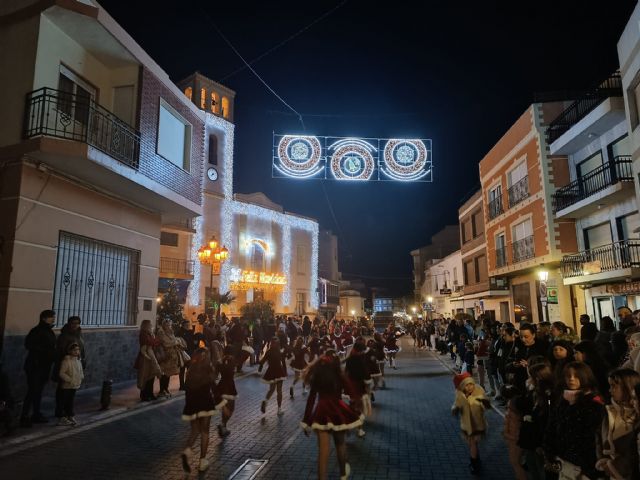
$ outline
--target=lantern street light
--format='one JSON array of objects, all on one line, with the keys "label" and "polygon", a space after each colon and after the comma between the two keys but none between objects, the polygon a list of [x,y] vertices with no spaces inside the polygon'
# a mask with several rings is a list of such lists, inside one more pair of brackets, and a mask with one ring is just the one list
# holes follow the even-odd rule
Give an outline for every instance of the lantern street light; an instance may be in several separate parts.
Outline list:
[{"label": "lantern street light", "polygon": [[214,234],[205,245],[200,247],[197,253],[200,263],[204,265],[211,265],[210,288],[210,295],[213,291],[213,275],[220,275],[221,266],[228,258],[229,252],[225,245],[221,247],[220,246]]}]

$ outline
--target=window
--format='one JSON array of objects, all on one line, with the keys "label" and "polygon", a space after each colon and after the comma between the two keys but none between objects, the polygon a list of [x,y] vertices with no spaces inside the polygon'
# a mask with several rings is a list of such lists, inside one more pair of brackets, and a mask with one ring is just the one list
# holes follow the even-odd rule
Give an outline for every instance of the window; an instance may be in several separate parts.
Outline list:
[{"label": "window", "polygon": [[481,216],[481,212],[474,212],[471,217],[471,222],[473,238],[476,238],[482,234],[481,222],[482,222]]},{"label": "window", "polygon": [[531,221],[532,220],[528,219],[520,223],[519,223],[513,227],[513,240],[514,242],[522,240],[527,238],[533,235],[532,230],[532,226]]},{"label": "window", "polygon": [[96,101],[97,92],[96,88],[87,82],[63,65],[59,66],[59,81],[58,88],[60,91],[58,102],[58,109],[82,125],[88,125],[89,119],[89,112],[91,101]]},{"label": "window", "polygon": [[453,267],[453,285],[458,285],[458,278],[457,271],[457,267]]},{"label": "window", "polygon": [[193,91],[191,87],[187,87],[184,91],[185,96],[191,101],[192,101],[192,99]]},{"label": "window", "polygon": [[620,217],[616,219],[618,234],[618,239],[621,240],[637,239],[640,238],[640,233],[637,231],[640,226],[640,216],[637,211],[635,213]]},{"label": "window", "polygon": [[204,110],[206,109],[206,103],[207,97],[205,88],[201,88],[200,95],[200,108]]},{"label": "window", "polygon": [[215,92],[211,92],[211,112],[215,114],[219,114],[220,112],[220,102],[219,95]]},{"label": "window", "polygon": [[487,270],[487,263],[485,255],[480,255],[473,260],[475,261],[476,277],[478,282],[483,282],[487,281],[488,277]]},{"label": "window", "polygon": [[262,246],[259,243],[255,242],[251,244],[251,270],[258,272],[265,271],[265,253]]},{"label": "window", "polygon": [[480,274],[479,257],[475,257],[477,258],[474,258],[474,267],[475,279],[475,283],[479,283],[480,281]]},{"label": "window", "polygon": [[629,156],[630,149],[628,143],[628,137],[626,133],[624,136],[618,139],[611,143],[608,147],[609,156],[610,160],[612,160],[620,156]]},{"label": "window", "polygon": [[503,213],[502,199],[501,190],[501,185],[499,185],[489,191],[489,195],[488,199],[489,201],[488,205],[489,215],[489,219],[492,219]]},{"label": "window", "polygon": [[461,228],[462,242],[464,244],[468,242],[472,239],[471,227],[471,223],[468,219],[461,224]]},{"label": "window", "polygon": [[157,153],[175,165],[185,170],[190,170],[189,162],[191,146],[191,125],[185,120],[170,106],[165,101],[161,99],[159,110],[159,118],[157,148]]},{"label": "window", "polygon": [[640,117],[640,82],[634,86],[633,89],[633,95],[635,102],[635,114],[634,116],[636,120],[634,126],[633,125],[634,129],[638,125]]},{"label": "window", "polygon": [[210,165],[218,165],[218,158],[217,154],[218,146],[218,140],[216,135],[211,134],[213,135],[209,135],[209,142],[208,161]]},{"label": "window", "polygon": [[612,237],[611,226],[609,222],[608,222],[595,226],[583,230],[586,249],[591,249],[611,244],[613,240]]},{"label": "window", "polygon": [[464,263],[463,268],[464,284],[467,285],[471,285],[471,283],[474,277],[473,270],[473,263],[472,261],[468,261]]},{"label": "window", "polygon": [[579,177],[582,177],[598,168],[602,166],[603,162],[602,153],[603,152],[599,151],[598,152],[584,160],[579,163],[577,167],[577,173]]},{"label": "window", "polygon": [[167,232],[162,231],[161,233],[160,242],[161,245],[177,247],[178,245],[178,240],[179,236],[177,233]]},{"label": "window", "polygon": [[591,249],[611,244],[612,242],[612,237],[611,226],[609,222],[608,222],[589,228],[583,230],[584,235],[585,247],[587,249]]},{"label": "window", "polygon": [[225,118],[229,118],[230,114],[230,103],[228,98],[226,97],[222,97],[222,116]]},{"label": "window", "polygon": [[511,187],[527,176],[527,165],[525,160],[517,166],[508,173],[508,186]]},{"label": "window", "polygon": [[116,245],[62,231],[59,236],[54,289],[53,308],[57,313],[57,326],[63,325],[69,316],[76,315],[81,317],[83,326],[111,326],[136,325],[140,252]]},{"label": "window", "polygon": [[306,262],[305,245],[297,245],[296,251],[297,267],[297,274],[306,274]]},{"label": "window", "polygon": [[513,261],[516,263],[535,257],[535,248],[531,220],[528,219],[512,227],[512,237]]},{"label": "window", "polygon": [[296,314],[301,315],[305,313],[306,300],[306,296],[304,292],[297,292],[296,295]]}]

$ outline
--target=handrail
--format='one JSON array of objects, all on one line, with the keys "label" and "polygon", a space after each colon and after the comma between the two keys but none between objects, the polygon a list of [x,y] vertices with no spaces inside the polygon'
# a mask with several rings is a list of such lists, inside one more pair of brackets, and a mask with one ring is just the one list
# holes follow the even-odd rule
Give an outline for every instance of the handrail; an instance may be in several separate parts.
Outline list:
[{"label": "handrail", "polygon": [[170,274],[189,275],[193,275],[193,271],[194,261],[192,260],[183,259],[166,257],[160,257],[160,273]]},{"label": "handrail", "polygon": [[593,110],[607,98],[612,97],[622,97],[623,95],[621,76],[619,72],[615,72],[596,87],[588,92],[581,98],[575,101],[556,118],[549,125],[546,130],[547,142],[551,144]]},{"label": "handrail", "polygon": [[524,177],[515,183],[508,189],[509,207],[511,208],[525,199],[529,196],[528,179],[528,175],[525,175]]},{"label": "handrail", "polygon": [[563,256],[561,263],[561,270],[563,278],[568,278],[633,267],[640,267],[640,240],[623,240],[618,242],[587,250],[574,254]]},{"label": "handrail", "polygon": [[27,93],[25,115],[23,131],[23,137],[28,138],[43,135],[84,142],[102,151],[122,163],[137,170],[139,163],[140,134],[125,122],[90,98],[46,87]]},{"label": "handrail", "polygon": [[499,268],[506,266],[507,264],[506,247],[501,247],[503,248],[496,248],[496,267]]},{"label": "handrail", "polygon": [[488,203],[489,216],[489,220],[495,218],[504,212],[502,202],[502,194],[501,194],[495,198]]},{"label": "handrail", "polygon": [[567,185],[558,189],[553,195],[553,211],[555,213],[576,203],[604,189],[621,181],[633,181],[632,157],[628,155],[621,155],[615,157],[609,162],[602,165],[580,177]]},{"label": "handrail", "polygon": [[515,263],[520,262],[526,260],[535,256],[534,244],[534,236],[532,235],[513,242],[512,246],[513,262]]}]

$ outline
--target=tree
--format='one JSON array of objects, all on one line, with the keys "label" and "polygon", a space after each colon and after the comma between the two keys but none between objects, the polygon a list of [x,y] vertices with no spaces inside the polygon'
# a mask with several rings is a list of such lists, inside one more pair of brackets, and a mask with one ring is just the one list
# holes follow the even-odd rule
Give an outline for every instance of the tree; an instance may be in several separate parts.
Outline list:
[{"label": "tree", "polygon": [[211,296],[207,300],[206,304],[206,308],[208,312],[212,310],[212,314],[215,316],[216,320],[220,320],[221,305],[229,305],[237,298],[233,296],[229,290],[228,292],[224,293],[220,293],[216,292]]},{"label": "tree", "polygon": [[172,322],[175,329],[180,326],[183,319],[183,305],[179,303],[177,283],[175,279],[169,281],[167,290],[165,291],[157,308],[157,313],[159,320],[170,319]]},{"label": "tree", "polygon": [[258,299],[248,303],[247,303],[241,307],[241,311],[242,315],[251,326],[257,319],[261,319],[264,322],[274,317],[274,303],[268,300]]}]

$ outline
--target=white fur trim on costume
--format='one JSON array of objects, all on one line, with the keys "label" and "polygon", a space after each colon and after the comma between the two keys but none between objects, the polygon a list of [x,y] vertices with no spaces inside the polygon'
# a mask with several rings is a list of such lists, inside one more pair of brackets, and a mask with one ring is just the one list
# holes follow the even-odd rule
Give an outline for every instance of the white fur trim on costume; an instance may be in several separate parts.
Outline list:
[{"label": "white fur trim on costume", "polygon": [[236,397],[236,395],[231,395],[223,394],[222,397],[224,400],[231,401],[235,401]]},{"label": "white fur trim on costume", "polygon": [[382,373],[373,373],[369,375],[372,377],[381,377],[382,375]]},{"label": "white fur trim on costume", "polygon": [[297,373],[301,373],[305,371],[305,369],[298,369],[294,368],[293,370]]},{"label": "white fur trim on costume", "polygon": [[242,350],[250,354],[250,355],[254,355],[255,353],[254,349],[252,347],[245,345],[243,345],[242,348]]},{"label": "white fur trim on costume", "polygon": [[349,424],[341,424],[335,425],[330,423],[323,425],[315,422],[310,426],[303,422],[299,422],[304,430],[310,428],[314,430],[319,430],[326,431],[330,430],[335,431],[340,431],[357,428],[363,425],[364,419],[364,415],[361,414],[359,419]]},{"label": "white fur trim on costume", "polygon": [[266,380],[263,378],[261,378],[262,383],[271,384],[283,381],[287,378],[285,377],[281,377],[271,380]]},{"label": "white fur trim on costume", "polygon": [[209,417],[214,415],[218,413],[221,413],[216,409],[213,410],[196,412],[198,413],[191,415],[182,415],[182,420],[187,421],[192,421],[198,418]]}]

